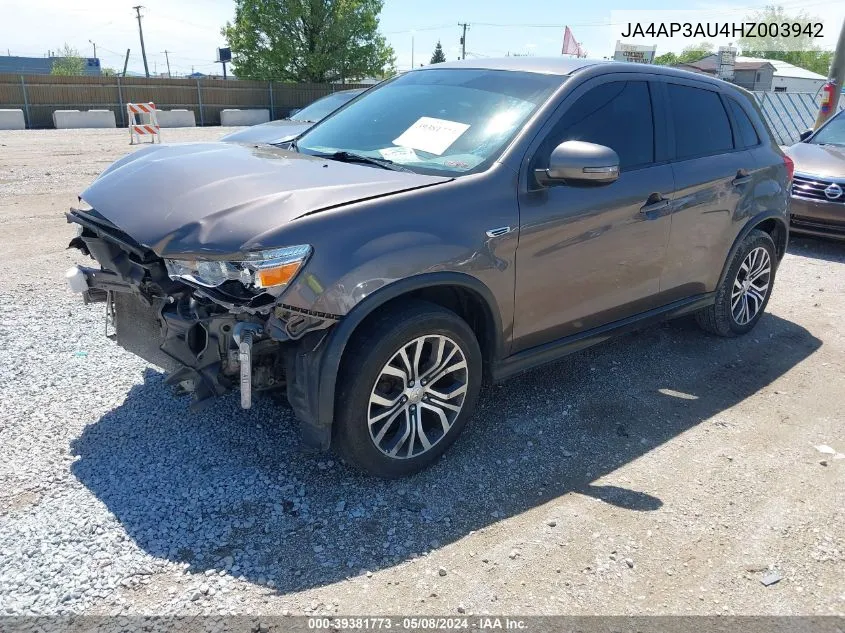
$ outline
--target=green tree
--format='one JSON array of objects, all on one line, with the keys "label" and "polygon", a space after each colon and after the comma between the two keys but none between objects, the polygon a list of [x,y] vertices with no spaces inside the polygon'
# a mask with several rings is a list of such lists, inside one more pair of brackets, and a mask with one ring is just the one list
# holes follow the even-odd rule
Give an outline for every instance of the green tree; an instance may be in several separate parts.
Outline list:
[{"label": "green tree", "polygon": [[438,40],[431,58],[430,63],[431,64],[441,63],[446,61],[446,57],[443,51],[442,46],[440,41]]},{"label": "green tree", "polygon": [[657,65],[661,65],[670,66],[678,63],[678,57],[675,53],[669,52],[659,56],[654,57],[653,63]]},{"label": "green tree", "polygon": [[85,65],[85,61],[80,55],[77,49],[73,48],[66,43],[64,47],[57,51],[56,59],[52,63],[51,74],[65,76],[75,76],[84,74]]},{"label": "green tree", "polygon": [[671,65],[695,62],[713,53],[715,48],[712,43],[706,41],[698,43],[695,43],[688,46],[683,49],[680,54],[669,52],[656,57],[653,63],[660,65]]},{"label": "green tree", "polygon": [[[816,44],[811,36],[803,31],[796,37],[780,35],[766,38],[752,37],[740,38],[739,44],[744,56],[784,61],[817,73],[827,76],[832,62],[833,52],[823,50]],[[788,15],[782,6],[770,5],[745,17],[744,22],[787,24],[799,23],[803,26],[815,24],[821,22],[820,18],[810,15],[803,11],[795,15]]]},{"label": "green tree", "polygon": [[297,82],[325,82],[354,80],[370,76],[383,76],[393,71],[395,64],[394,51],[378,31],[380,13],[384,0],[236,0],[234,23],[230,22],[221,30],[232,50],[235,75],[244,79],[278,79]]},{"label": "green tree", "polygon": [[116,70],[112,68],[108,67],[104,67],[100,69],[103,76],[115,76],[118,74]]},{"label": "green tree", "polygon": [[714,51],[714,47],[712,43],[704,41],[704,42],[692,44],[684,48],[678,56],[678,60],[677,63],[689,63],[697,61],[713,53]]}]

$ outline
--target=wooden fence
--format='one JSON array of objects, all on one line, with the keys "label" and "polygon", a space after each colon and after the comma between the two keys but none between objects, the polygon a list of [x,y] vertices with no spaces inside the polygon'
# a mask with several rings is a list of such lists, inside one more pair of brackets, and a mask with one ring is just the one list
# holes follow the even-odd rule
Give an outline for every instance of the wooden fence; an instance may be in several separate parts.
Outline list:
[{"label": "wooden fence", "polygon": [[182,79],[93,76],[73,76],[0,74],[0,108],[19,108],[23,110],[28,128],[48,128],[53,126],[52,112],[59,109],[109,109],[114,110],[119,127],[127,124],[125,106],[127,102],[139,103],[154,102],[159,109],[188,109],[194,111],[198,125],[220,125],[220,111],[226,108],[265,108],[270,110],[271,119],[283,118],[294,108],[301,108],[321,97],[340,90],[363,87],[355,84],[301,84],[261,81],[208,79]]}]

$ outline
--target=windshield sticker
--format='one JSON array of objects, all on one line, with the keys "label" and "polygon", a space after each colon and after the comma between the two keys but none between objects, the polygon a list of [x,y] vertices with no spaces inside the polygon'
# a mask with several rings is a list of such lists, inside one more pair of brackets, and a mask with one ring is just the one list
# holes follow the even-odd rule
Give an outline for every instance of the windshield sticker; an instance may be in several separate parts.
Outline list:
[{"label": "windshield sticker", "polygon": [[421,162],[414,150],[409,147],[389,147],[378,150],[379,154],[385,159],[398,163]]},{"label": "windshield sticker", "polygon": [[395,140],[394,144],[438,155],[442,155],[470,126],[459,122],[427,117],[421,117]]}]

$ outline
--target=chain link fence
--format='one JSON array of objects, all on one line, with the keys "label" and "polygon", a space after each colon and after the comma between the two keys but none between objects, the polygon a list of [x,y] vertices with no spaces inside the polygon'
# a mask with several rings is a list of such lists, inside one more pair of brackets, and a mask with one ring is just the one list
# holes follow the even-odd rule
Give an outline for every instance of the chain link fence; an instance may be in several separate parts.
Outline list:
[{"label": "chain link fence", "polygon": [[[821,98],[820,94],[779,92],[753,92],[754,96],[761,108],[768,124],[778,143],[782,145],[791,145],[799,141],[800,134],[804,131],[813,127],[820,108]],[[840,109],[845,108],[845,100],[840,100]]]}]

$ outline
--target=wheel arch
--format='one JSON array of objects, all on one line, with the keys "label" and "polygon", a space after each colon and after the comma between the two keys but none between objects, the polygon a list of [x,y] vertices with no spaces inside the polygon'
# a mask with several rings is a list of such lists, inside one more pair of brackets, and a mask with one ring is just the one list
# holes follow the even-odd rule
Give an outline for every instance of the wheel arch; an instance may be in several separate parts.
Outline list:
[{"label": "wheel arch", "polygon": [[[320,347],[321,351],[315,358],[316,362],[307,364],[310,375],[306,380],[317,389],[308,389],[316,400],[307,408],[309,420],[302,420],[308,428],[307,443],[324,450],[330,446],[336,399],[337,378],[349,343],[352,338],[369,319],[387,309],[395,302],[410,298],[422,299],[450,309],[466,320],[477,336],[482,352],[486,378],[491,375],[491,368],[504,354],[503,328],[500,315],[492,291],[478,279],[467,274],[452,272],[436,272],[412,276],[393,283],[378,290],[356,305],[330,332]],[[302,418],[302,413],[298,411],[298,417]]]},{"label": "wheel arch", "polygon": [[789,229],[787,221],[782,214],[774,211],[764,211],[755,216],[746,223],[736,238],[726,258],[717,288],[723,283],[731,262],[743,241],[755,229],[764,231],[771,236],[775,244],[777,259],[779,263],[785,254],[788,244]]}]

